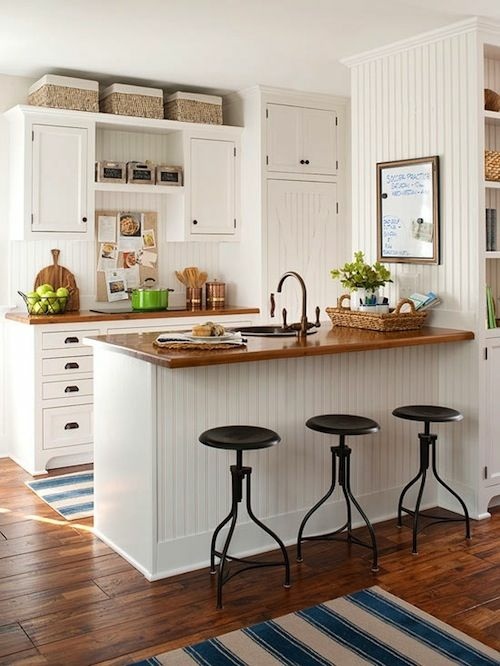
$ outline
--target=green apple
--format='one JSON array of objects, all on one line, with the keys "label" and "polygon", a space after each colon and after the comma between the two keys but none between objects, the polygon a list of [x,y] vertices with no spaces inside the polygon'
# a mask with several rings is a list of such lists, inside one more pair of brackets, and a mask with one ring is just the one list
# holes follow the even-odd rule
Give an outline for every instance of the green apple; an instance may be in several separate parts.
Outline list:
[{"label": "green apple", "polygon": [[36,290],[36,291],[40,296],[44,296],[48,292],[54,292],[54,290],[53,286],[47,283],[40,285]]},{"label": "green apple", "polygon": [[35,314],[43,314],[47,312],[47,303],[40,301],[34,304],[32,308],[32,313]]},{"label": "green apple", "polygon": [[49,313],[56,314],[60,312],[61,310],[61,306],[60,302],[58,298],[54,298],[56,299],[51,299],[49,300],[48,311]]},{"label": "green apple", "polygon": [[37,302],[40,301],[40,297],[38,293],[35,291],[31,291],[26,294],[26,298],[28,305],[32,305]]},{"label": "green apple", "polygon": [[56,292],[56,295],[61,298],[69,297],[69,290],[65,287],[59,287]]}]

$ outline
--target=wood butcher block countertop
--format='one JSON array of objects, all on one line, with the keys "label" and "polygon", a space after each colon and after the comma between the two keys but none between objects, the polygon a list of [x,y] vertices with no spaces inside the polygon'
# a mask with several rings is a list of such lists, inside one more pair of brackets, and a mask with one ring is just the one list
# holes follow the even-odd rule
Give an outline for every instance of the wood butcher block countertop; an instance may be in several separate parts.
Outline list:
[{"label": "wood butcher block countertop", "polygon": [[179,317],[202,317],[209,320],[224,315],[258,314],[260,310],[254,307],[247,307],[228,306],[218,310],[188,310],[176,308],[166,310],[150,312],[144,311],[116,312],[110,310],[106,312],[86,311],[79,311],[69,312],[59,315],[30,315],[24,311],[16,310],[5,313],[5,317],[11,320],[30,325],[64,324],[69,323],[73,324],[103,321],[112,321],[146,319],[161,319]]},{"label": "wood butcher block countertop", "polygon": [[135,334],[120,334],[94,337],[86,339],[97,348],[104,346],[115,352],[126,354],[145,361],[169,368],[182,368],[279,359],[341,353],[387,349],[399,347],[459,342],[473,339],[474,335],[472,331],[427,327],[412,331],[390,332],[379,332],[350,328],[337,327],[332,329],[330,323],[323,323],[316,333],[308,336],[306,340],[300,340],[296,337],[248,337],[246,346],[233,349],[203,350],[167,350],[154,347],[153,342],[157,336],[155,333]]}]

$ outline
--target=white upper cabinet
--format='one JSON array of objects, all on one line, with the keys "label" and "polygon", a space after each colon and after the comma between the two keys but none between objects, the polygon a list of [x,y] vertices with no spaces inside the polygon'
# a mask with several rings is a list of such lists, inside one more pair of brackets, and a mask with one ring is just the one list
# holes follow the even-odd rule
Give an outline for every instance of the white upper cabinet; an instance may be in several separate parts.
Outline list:
[{"label": "white upper cabinet", "polygon": [[92,186],[94,165],[95,135],[94,125],[80,116],[71,117],[66,114],[48,114],[38,109],[26,109],[16,107],[7,114],[10,124],[9,166],[10,172],[10,220],[11,238],[15,240],[58,238],[87,240],[93,237],[94,197]]},{"label": "white upper cabinet", "polygon": [[32,211],[31,228],[33,232],[39,231],[64,233],[68,232],[85,233],[88,226],[89,215],[88,208],[90,199],[87,186],[88,154],[88,132],[86,128],[43,125],[35,124],[32,128]]},{"label": "white upper cabinet", "polygon": [[266,160],[268,172],[276,172],[333,176],[337,174],[338,167],[337,146],[337,116],[335,111],[331,110],[303,107],[282,104],[268,103],[266,110],[267,134],[267,151]]},{"label": "white upper cabinet", "polygon": [[190,232],[191,236],[208,235],[220,235],[235,236],[237,224],[236,213],[236,190],[235,186],[236,172],[236,146],[235,141],[192,137],[190,141],[191,194],[190,199]]}]

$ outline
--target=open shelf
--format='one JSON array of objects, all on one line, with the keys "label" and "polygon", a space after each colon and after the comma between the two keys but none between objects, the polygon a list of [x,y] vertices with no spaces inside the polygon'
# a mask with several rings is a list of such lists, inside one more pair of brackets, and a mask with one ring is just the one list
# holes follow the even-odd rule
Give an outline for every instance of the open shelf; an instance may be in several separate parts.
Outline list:
[{"label": "open shelf", "polygon": [[500,189],[500,181],[493,181],[485,180],[485,188],[490,189]]},{"label": "open shelf", "polygon": [[104,192],[127,193],[160,194],[158,195],[179,194],[184,194],[184,186],[149,185],[136,184],[104,183],[94,182],[94,190]]},{"label": "open shelf", "polygon": [[500,251],[485,251],[485,253],[484,255],[486,259],[500,259]]},{"label": "open shelf", "polygon": [[500,124],[500,112],[488,111],[484,111],[484,115],[485,123],[490,124]]}]

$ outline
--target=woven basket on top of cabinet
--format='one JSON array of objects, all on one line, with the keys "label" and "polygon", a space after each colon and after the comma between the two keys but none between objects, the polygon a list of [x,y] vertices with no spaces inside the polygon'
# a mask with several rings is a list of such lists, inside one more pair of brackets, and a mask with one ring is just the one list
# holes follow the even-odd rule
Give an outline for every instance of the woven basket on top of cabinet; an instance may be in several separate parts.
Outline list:
[{"label": "woven basket on top of cabinet", "polygon": [[500,151],[489,150],[485,150],[485,179],[491,181],[500,181]]},{"label": "woven basket on top of cabinet", "polygon": [[[332,307],[327,307],[326,311],[330,318],[334,327],[339,326],[357,328],[386,332],[395,331],[413,330],[421,328],[427,315],[427,312],[417,312],[413,302],[409,299],[401,299],[394,310],[389,313],[375,313],[360,311],[354,311],[349,308],[342,305],[345,299],[350,300],[349,294],[345,294],[339,297],[336,309]],[[401,312],[401,308],[405,305],[409,305],[410,312]]]}]

